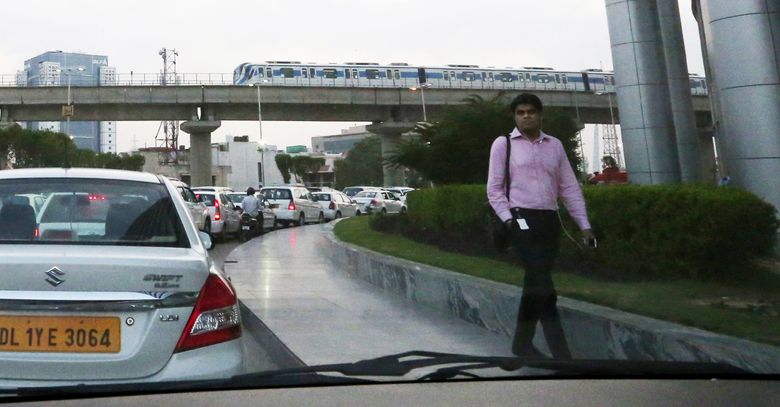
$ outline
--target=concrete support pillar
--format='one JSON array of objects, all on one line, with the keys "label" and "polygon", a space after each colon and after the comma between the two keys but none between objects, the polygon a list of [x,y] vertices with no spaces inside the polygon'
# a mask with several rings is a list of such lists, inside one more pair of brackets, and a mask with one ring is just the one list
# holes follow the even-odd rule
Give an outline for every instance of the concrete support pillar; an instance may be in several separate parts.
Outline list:
[{"label": "concrete support pillar", "polygon": [[680,182],[680,173],[676,142],[669,103],[669,90],[656,0],[606,0],[606,5],[617,90],[617,94],[627,171],[632,182],[640,184],[655,184]]},{"label": "concrete support pillar", "polygon": [[686,182],[696,182],[704,180],[704,173],[699,172],[701,168],[700,160],[704,159],[700,150],[692,101],[687,63],[681,25],[680,14],[677,0],[657,0],[659,24],[667,73],[671,112],[678,153],[681,181]]},{"label": "concrete support pillar", "polygon": [[220,121],[188,121],[180,124],[180,130],[190,134],[190,141],[191,143],[189,160],[190,164],[191,186],[211,185],[212,166],[211,157],[211,133],[222,125]]},{"label": "concrete support pillar", "polygon": [[[381,138],[382,159],[384,160],[392,154],[400,143],[402,139],[402,134],[411,131],[416,124],[405,122],[400,123],[396,122],[388,122],[386,123],[374,124],[367,126],[367,130],[372,133],[379,135]],[[383,167],[383,182],[384,186],[405,186],[406,182],[404,168],[395,167],[385,164]]]},{"label": "concrete support pillar", "polygon": [[742,1],[695,0],[694,8],[702,37],[705,53],[708,58],[707,73],[711,97],[713,101],[713,115],[720,160],[725,160],[725,171],[721,174],[730,176],[733,184],[749,190],[780,209],[780,112],[780,0]]},{"label": "concrete support pillar", "polygon": [[[384,186],[404,186],[406,185],[405,181],[404,170],[403,168],[395,167],[385,164],[383,167],[383,180]],[[382,159],[385,160],[394,152],[401,141],[401,134],[396,135],[382,135],[381,139]]]}]

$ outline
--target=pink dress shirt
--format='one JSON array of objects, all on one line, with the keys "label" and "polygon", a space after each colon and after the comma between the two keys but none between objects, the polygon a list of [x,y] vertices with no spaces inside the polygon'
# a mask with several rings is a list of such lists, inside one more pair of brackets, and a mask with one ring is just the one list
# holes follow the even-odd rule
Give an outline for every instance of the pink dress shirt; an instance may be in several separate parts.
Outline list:
[{"label": "pink dress shirt", "polygon": [[582,230],[590,228],[583,195],[561,142],[557,139],[542,132],[540,137],[533,142],[516,128],[510,134],[511,149],[510,166],[510,176],[511,182],[508,202],[505,193],[504,184],[506,152],[506,137],[499,137],[493,142],[490,155],[487,191],[489,202],[500,218],[505,221],[512,218],[510,208],[516,207],[535,209],[558,210],[558,197],[562,199],[571,216]]}]

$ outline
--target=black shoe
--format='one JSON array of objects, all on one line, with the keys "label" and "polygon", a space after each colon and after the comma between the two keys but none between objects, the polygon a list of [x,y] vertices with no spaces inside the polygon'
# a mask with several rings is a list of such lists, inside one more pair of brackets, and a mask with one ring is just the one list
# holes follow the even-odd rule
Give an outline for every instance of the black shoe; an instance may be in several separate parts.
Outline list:
[{"label": "black shoe", "polygon": [[549,359],[549,357],[540,351],[535,347],[533,345],[529,345],[521,348],[517,348],[513,345],[512,353],[517,356],[532,359]]}]

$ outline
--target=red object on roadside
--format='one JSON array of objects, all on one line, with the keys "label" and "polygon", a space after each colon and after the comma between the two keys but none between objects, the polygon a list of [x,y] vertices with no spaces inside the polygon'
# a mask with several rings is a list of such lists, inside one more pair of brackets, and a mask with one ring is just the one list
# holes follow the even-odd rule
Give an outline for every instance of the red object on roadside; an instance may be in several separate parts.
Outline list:
[{"label": "red object on roadside", "polygon": [[623,184],[628,183],[628,176],[626,171],[621,170],[617,168],[605,168],[602,172],[594,175],[588,179],[588,184]]}]

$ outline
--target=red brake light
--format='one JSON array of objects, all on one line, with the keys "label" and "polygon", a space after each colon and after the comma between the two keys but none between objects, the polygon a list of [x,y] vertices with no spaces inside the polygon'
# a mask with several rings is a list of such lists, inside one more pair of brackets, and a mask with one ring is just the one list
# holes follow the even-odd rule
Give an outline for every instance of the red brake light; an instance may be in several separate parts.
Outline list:
[{"label": "red brake light", "polygon": [[228,281],[218,274],[210,274],[201,290],[192,313],[178,342],[174,352],[181,352],[201,347],[216,344],[241,337],[240,312],[235,291]]},{"label": "red brake light", "polygon": [[219,203],[220,202],[216,200],[214,201],[215,207],[215,220],[221,220],[221,209]]},{"label": "red brake light", "polygon": [[333,210],[337,208],[336,207],[335,202],[331,201],[329,205],[329,209]]},{"label": "red brake light", "polygon": [[297,210],[296,209],[296,207],[294,201],[291,200],[288,206],[288,210],[293,211]]}]

